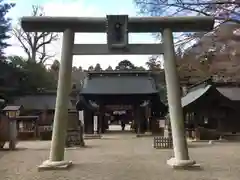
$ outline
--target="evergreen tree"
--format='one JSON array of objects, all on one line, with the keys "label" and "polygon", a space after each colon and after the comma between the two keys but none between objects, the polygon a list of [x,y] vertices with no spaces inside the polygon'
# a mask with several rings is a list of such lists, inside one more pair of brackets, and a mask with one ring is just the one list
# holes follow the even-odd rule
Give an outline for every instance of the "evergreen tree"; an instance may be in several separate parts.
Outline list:
[{"label": "evergreen tree", "polygon": [[124,70],[135,70],[136,68],[134,64],[128,60],[123,60],[119,62],[115,69],[116,70],[121,70],[119,71]]},{"label": "evergreen tree", "polygon": [[0,0],[0,59],[3,59],[4,57],[4,49],[10,45],[5,41],[11,37],[7,34],[10,30],[10,19],[6,17],[6,15],[11,8],[14,7],[15,4],[11,3],[5,3],[4,0]]}]

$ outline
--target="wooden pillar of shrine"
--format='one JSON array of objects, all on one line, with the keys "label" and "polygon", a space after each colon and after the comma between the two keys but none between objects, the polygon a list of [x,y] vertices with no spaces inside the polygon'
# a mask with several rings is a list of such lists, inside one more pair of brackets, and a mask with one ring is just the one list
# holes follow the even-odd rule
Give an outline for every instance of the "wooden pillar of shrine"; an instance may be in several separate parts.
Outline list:
[{"label": "wooden pillar of shrine", "polygon": [[136,124],[136,131],[137,135],[140,135],[141,133],[141,123],[142,125],[141,120],[141,109],[139,104],[136,104],[134,107],[134,120]]},{"label": "wooden pillar of shrine", "polygon": [[102,129],[102,133],[105,133],[106,131],[106,120],[105,111],[103,111],[102,116],[102,124],[101,125]]},{"label": "wooden pillar of shrine", "polygon": [[194,119],[194,130],[195,128],[194,134],[195,140],[200,140],[200,138],[199,125],[198,126],[199,122],[200,118],[201,118],[198,111],[197,113],[196,111]]},{"label": "wooden pillar of shrine", "polygon": [[105,121],[104,117],[105,119],[105,115],[104,111],[105,109],[103,105],[100,105],[99,109],[98,120],[98,133],[102,134],[103,133],[105,132],[105,122],[103,121]]},{"label": "wooden pillar of shrine", "polygon": [[87,134],[92,134],[94,133],[93,124],[93,112],[92,112],[89,110],[84,110],[84,133]]},{"label": "wooden pillar of shrine", "polygon": [[146,108],[146,114],[147,128],[147,132],[150,133],[151,131],[151,121],[150,123],[151,119],[150,116],[151,112],[151,108],[148,106]]},{"label": "wooden pillar of shrine", "polygon": [[110,120],[110,116],[106,116],[105,114],[104,119],[104,132],[107,132],[105,131],[109,128],[108,125],[108,121]]},{"label": "wooden pillar of shrine", "polygon": [[100,134],[102,133],[102,126],[101,128],[102,122],[102,116],[99,111],[97,118],[98,116],[97,127],[97,133]]},{"label": "wooden pillar of shrine", "polygon": [[84,127],[84,133],[87,134],[88,132],[88,119],[87,118],[88,114],[86,108],[84,111],[83,109],[83,113]]},{"label": "wooden pillar of shrine", "polygon": [[97,126],[98,124],[97,128],[97,132],[98,134],[102,134],[103,133],[102,124],[103,124],[102,121],[102,115],[100,114],[98,114],[98,122]]},{"label": "wooden pillar of shrine", "polygon": [[88,122],[89,122],[88,126],[88,130],[89,134],[94,134],[94,112],[91,112],[90,110],[89,115]]}]

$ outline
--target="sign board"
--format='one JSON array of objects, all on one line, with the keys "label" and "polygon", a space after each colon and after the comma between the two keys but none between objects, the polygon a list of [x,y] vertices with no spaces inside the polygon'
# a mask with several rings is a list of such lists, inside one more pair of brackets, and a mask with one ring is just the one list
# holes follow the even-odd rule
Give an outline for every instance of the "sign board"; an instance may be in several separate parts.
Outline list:
[{"label": "sign board", "polygon": [[65,144],[67,147],[76,146],[76,145],[80,145],[81,141],[80,135],[80,131],[78,130],[68,130],[67,133]]},{"label": "sign board", "polygon": [[159,128],[164,128],[165,126],[165,120],[159,120]]},{"label": "sign board", "polygon": [[98,124],[98,116],[94,116],[94,132],[97,132]]},{"label": "sign board", "polygon": [[79,120],[80,120],[83,125],[84,123],[84,115],[83,111],[79,111]]}]

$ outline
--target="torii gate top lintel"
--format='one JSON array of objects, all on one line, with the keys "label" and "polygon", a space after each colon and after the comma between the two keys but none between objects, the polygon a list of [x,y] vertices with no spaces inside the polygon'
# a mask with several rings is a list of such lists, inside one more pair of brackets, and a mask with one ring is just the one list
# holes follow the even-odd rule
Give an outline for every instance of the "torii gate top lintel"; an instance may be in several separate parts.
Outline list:
[{"label": "torii gate top lintel", "polygon": [[[213,29],[214,21],[214,17],[206,16],[186,16],[182,17],[129,17],[128,22],[128,32],[137,33],[149,33],[160,32],[167,28],[171,29],[174,32],[192,32],[209,31]],[[21,18],[21,24],[23,29],[28,32],[63,32],[67,29],[71,29],[75,32],[100,33],[106,32],[106,27],[107,17],[55,17],[43,16],[39,17],[27,16]]]}]

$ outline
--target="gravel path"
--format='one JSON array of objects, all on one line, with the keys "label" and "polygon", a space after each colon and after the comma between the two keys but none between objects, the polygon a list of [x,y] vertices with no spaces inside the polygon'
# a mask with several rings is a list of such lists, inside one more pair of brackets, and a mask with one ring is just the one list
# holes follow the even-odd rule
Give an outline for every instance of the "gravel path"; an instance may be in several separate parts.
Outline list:
[{"label": "gravel path", "polygon": [[48,158],[49,152],[50,142],[22,142],[18,144],[19,150],[14,152],[8,151],[0,151],[0,179],[13,180],[135,180],[221,180],[240,180],[240,144],[236,143],[219,143],[211,145],[204,143],[199,143],[191,144],[189,149],[191,157],[199,163],[200,163],[203,169],[190,171],[182,170],[174,170],[166,165],[166,161],[172,154],[172,150],[156,150],[152,148],[152,138],[148,137],[142,138],[137,138],[132,134],[110,134],[105,136],[100,140],[86,140],[87,147],[82,149],[66,150],[66,159],[73,160],[75,165],[71,169],[64,171],[50,171],[38,172],[36,167]]}]

